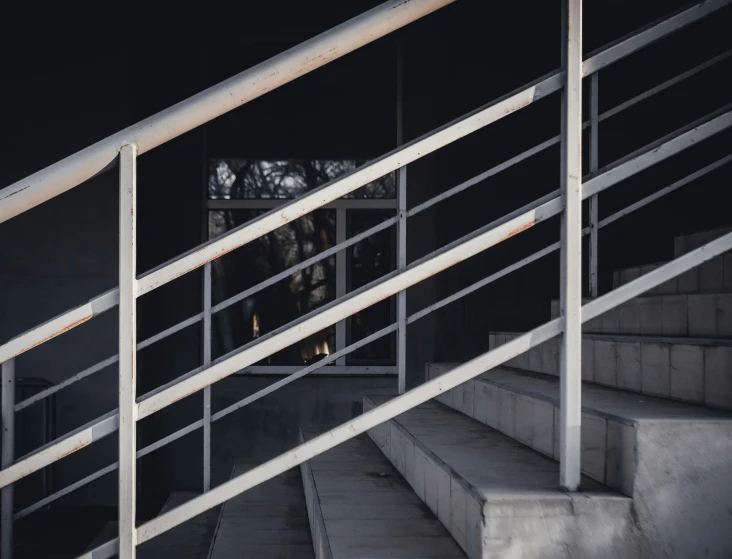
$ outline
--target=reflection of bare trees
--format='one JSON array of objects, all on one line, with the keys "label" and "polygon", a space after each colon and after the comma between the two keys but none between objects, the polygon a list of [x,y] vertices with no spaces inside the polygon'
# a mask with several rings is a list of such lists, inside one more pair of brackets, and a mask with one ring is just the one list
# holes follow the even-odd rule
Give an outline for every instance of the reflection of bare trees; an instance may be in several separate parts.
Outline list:
[{"label": "reflection of bare trees", "polygon": [[[284,280],[215,315],[217,354],[227,352],[316,308],[335,298],[335,258],[330,257],[292,275],[288,280]],[[278,229],[221,258],[214,261],[214,300],[218,301],[231,296],[329,248],[335,244],[335,211],[316,211]],[[272,358],[272,364],[297,364],[311,359],[319,354],[328,353],[334,345],[332,328],[306,339],[297,346],[283,351]],[[256,217],[260,212],[248,210],[211,211],[209,220],[210,236],[214,237]]]},{"label": "reflection of bare trees", "polygon": [[[239,159],[217,159],[211,161],[209,168],[209,199],[286,199],[295,197],[355,170],[362,162],[354,160],[290,160],[274,161]],[[351,198],[395,198],[395,175],[391,173],[345,196]]]}]

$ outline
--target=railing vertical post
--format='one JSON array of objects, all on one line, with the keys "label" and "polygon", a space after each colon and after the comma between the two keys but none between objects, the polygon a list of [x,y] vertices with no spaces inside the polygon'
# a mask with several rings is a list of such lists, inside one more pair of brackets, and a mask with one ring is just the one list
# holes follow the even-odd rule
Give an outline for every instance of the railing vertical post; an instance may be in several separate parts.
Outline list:
[{"label": "railing vertical post", "polygon": [[[397,224],[398,240],[397,254],[398,258],[397,266],[399,270],[405,269],[407,264],[407,166],[402,166],[398,171],[398,188],[397,192],[398,204],[398,220]],[[397,294],[397,318],[398,322],[397,339],[397,356],[398,390],[399,394],[403,394],[406,389],[406,346],[407,322],[406,289]],[[401,146],[404,142],[403,125],[403,59],[401,42],[399,43],[397,54],[397,146]]]},{"label": "railing vertical post", "polygon": [[120,149],[120,195],[119,278],[119,555],[120,559],[134,559],[136,555],[136,422],[137,418],[136,395],[136,301],[137,291],[136,268],[136,161],[137,149],[135,145],[127,144]]},{"label": "railing vertical post", "polygon": [[[347,278],[346,274],[347,260],[347,255],[345,250],[340,250],[336,255],[336,298],[340,299],[347,294]],[[336,243],[339,244],[347,240],[347,211],[343,208],[336,208]],[[346,327],[346,321],[343,320],[336,323],[336,352],[345,348],[347,344]],[[336,366],[346,366],[346,357],[344,356],[336,360]]]},{"label": "railing vertical post", "polygon": [[560,485],[570,491],[577,490],[580,482],[581,416],[581,291],[582,195],[581,191],[582,159],[582,0],[561,0],[566,4],[563,10],[563,64],[566,80],[563,91],[562,162],[562,185],[564,208],[562,224],[561,303],[564,324],[561,347],[560,380]]},{"label": "railing vertical post", "polygon": [[[14,358],[2,363],[2,434],[1,465],[3,469],[12,465],[14,460],[15,430],[15,363]],[[13,551],[13,529],[14,485],[10,484],[2,489],[0,495],[1,522],[0,533],[0,559],[12,559]]]},{"label": "railing vertical post", "polygon": [[[599,215],[598,208],[599,196],[596,194],[589,199],[590,238],[589,253],[590,266],[589,281],[589,288],[590,296],[594,298],[598,296],[598,229]],[[599,93],[598,88],[599,72],[594,72],[590,78],[590,127],[589,160],[590,172],[596,172],[599,166],[598,161],[599,151],[598,140],[599,114],[598,97]]]},{"label": "railing vertical post", "polygon": [[[212,272],[212,265],[210,261],[204,266],[203,275],[203,367],[211,367],[212,354],[212,333],[211,308],[212,294],[211,276]],[[208,492],[211,487],[211,386],[204,388],[203,395],[203,493]]]}]

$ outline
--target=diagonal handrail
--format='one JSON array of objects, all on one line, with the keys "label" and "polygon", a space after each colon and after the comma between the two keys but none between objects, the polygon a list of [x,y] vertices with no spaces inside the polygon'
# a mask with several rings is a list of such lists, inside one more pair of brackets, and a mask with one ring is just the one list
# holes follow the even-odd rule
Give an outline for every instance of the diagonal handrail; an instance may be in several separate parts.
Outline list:
[{"label": "diagonal handrail", "polygon": [[[247,289],[224,300],[212,307],[211,312],[216,313],[235,304],[288,277],[395,224],[399,219],[395,216],[384,221],[358,234]],[[554,145],[559,145],[560,136],[557,135],[453,187],[414,207],[407,212],[407,217],[412,217],[440,202],[453,196],[537,154]],[[729,58],[732,54],[732,50],[728,50],[664,82],[647,90],[599,115],[599,123],[612,117],[652,96],[673,86]],[[15,412],[19,411],[117,362],[118,357],[115,355],[101,361],[75,374],[61,382],[31,396],[15,405]],[[202,320],[204,313],[198,313],[138,343],[137,349],[141,350]],[[583,126],[588,129],[590,123],[588,119]]]},{"label": "diagonal handrail", "polygon": [[[313,364],[293,373],[211,415],[212,423],[315,371],[360,348],[388,335],[397,329],[399,323],[393,323]],[[519,269],[552,253],[560,248],[560,242],[556,242],[478,281],[407,317],[406,324],[411,324],[432,313],[498,280]],[[732,153],[716,161],[605,218],[598,223],[598,228],[602,228],[666,195],[731,162]],[[118,463],[114,463],[69,485],[14,514],[15,521],[22,518],[87,484],[113,471],[118,467]],[[200,419],[172,433],[137,452],[138,459],[204,426]],[[583,235],[589,234],[591,228],[587,227],[583,230]]]},{"label": "diagonal handrail", "polygon": [[[451,370],[446,373],[320,435],[239,476],[144,524],[137,529],[137,543],[141,544],[251,488],[272,478],[441,394],[549,340],[562,332],[562,318],[556,318],[530,331]],[[583,323],[593,319],[613,308],[723,253],[732,249],[732,232],[721,237],[661,267],[584,305],[581,318]]]},{"label": "diagonal handrail", "polygon": [[[499,242],[519,229],[527,228],[561,212],[561,199],[557,190],[517,211],[491,223],[432,253],[415,262],[400,274],[393,273],[315,311],[264,336],[255,342],[234,351],[220,359],[207,369],[200,367],[138,399],[138,418],[140,419],[185,396],[186,390],[197,391],[247,365],[250,359],[258,360],[267,356],[267,351],[289,339],[291,344],[310,327],[318,331],[327,325],[323,318],[325,312],[331,320],[348,311],[358,312],[360,306],[388,297],[385,293],[399,291],[441,270],[447,261],[458,262]],[[657,141],[608,167],[593,177],[586,180],[583,186],[583,198],[599,193],[631,175],[641,171],[732,125],[732,104],[687,126],[661,143]],[[5,486],[71,453],[116,430],[118,419],[116,412],[110,412],[99,421],[90,423],[22,458],[8,468],[0,470],[0,488]]]},{"label": "diagonal handrail", "polygon": [[[585,61],[583,67],[584,76],[605,67],[702,18],[709,14],[730,4],[731,0],[705,0],[668,17],[662,18],[592,54]],[[72,310],[65,313],[19,336],[0,346],[0,362],[6,361],[66,331],[115,306],[118,301],[118,289],[113,289]],[[245,228],[259,224],[259,219],[232,230],[216,241],[230,240],[233,235],[243,236]],[[10,189],[21,184],[17,183],[0,192],[0,223],[2,219],[2,211],[9,201],[2,196]],[[205,264],[204,260],[192,258],[192,253],[187,253],[180,258],[189,257],[189,262],[195,264],[191,269]],[[147,276],[155,274],[161,279],[162,266],[148,272]],[[163,267],[176,265],[177,259],[163,265]],[[229,243],[228,251],[237,248],[234,243]],[[555,73],[543,82],[556,76],[563,77],[562,73]],[[215,251],[209,251],[208,256],[215,258]],[[156,277],[148,278],[148,282],[155,283]],[[329,183],[320,188],[330,187],[334,183]],[[42,174],[56,166],[52,166],[41,172]],[[81,157],[81,152],[74,157]],[[286,206],[298,201],[294,200]],[[145,275],[140,280],[144,282]],[[238,79],[241,75],[231,79]]]},{"label": "diagonal handrail", "polygon": [[170,140],[304,75],[439,9],[456,0],[421,0],[417,1],[389,0],[382,4],[282,53],[201,92],[3,189],[0,193],[0,223],[9,219],[78,185],[102,171],[114,162],[121,146],[128,144],[136,145],[140,155]]}]

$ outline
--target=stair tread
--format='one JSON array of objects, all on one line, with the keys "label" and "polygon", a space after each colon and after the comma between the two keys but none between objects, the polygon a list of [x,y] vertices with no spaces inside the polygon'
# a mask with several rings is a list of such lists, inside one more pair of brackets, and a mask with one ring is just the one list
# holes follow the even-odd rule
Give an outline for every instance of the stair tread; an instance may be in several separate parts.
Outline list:
[{"label": "stair tread", "polygon": [[[413,438],[445,464],[467,484],[470,490],[485,498],[541,498],[567,500],[575,497],[558,489],[559,463],[505,435],[437,402],[430,401],[402,414],[393,420]],[[581,493],[587,496],[624,500],[629,499],[583,475]],[[368,396],[377,406],[389,400],[390,396]]]},{"label": "stair tread", "polygon": [[[255,557],[263,559],[310,559],[314,558],[312,541],[308,527],[307,512],[299,471],[296,467],[227,501],[223,506],[215,536],[211,546],[210,559],[239,559],[243,557]],[[251,464],[237,463],[231,477],[235,477],[251,469]]]},{"label": "stair tread", "polygon": [[[696,420],[732,421],[732,413],[691,404],[624,391],[589,383],[583,383],[582,394],[583,411],[617,419],[637,421],[650,420],[677,420],[681,421]],[[498,385],[511,391],[540,398],[556,404],[559,400],[559,378],[545,374],[502,367],[498,367],[476,378],[476,382],[487,382]]]},{"label": "stair tread", "polygon": [[[366,435],[360,435],[311,460],[313,476],[329,542],[334,558],[398,557],[403,558],[465,558],[464,554],[440,522],[415,494],[403,478]],[[304,433],[306,439],[312,438],[315,433]]]}]

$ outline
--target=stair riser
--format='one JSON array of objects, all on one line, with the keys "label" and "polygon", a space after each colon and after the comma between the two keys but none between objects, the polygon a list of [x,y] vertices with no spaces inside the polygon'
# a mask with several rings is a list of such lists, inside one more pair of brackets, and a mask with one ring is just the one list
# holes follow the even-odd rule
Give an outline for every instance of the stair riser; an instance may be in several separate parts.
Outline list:
[{"label": "stair riser", "polygon": [[[537,557],[566,558],[584,556],[582,550],[593,547],[593,541],[597,541],[597,526],[601,525],[616,543],[630,528],[630,516],[628,503],[622,499],[612,503],[603,502],[599,507],[590,499],[583,499],[584,504],[571,499],[544,499],[539,495],[517,495],[507,500],[487,500],[473,489],[454,471],[392,420],[369,431],[369,435],[395,467],[401,471],[419,497],[440,520],[471,559],[515,557]],[[592,557],[617,557],[617,549],[610,550],[604,545],[592,553]],[[364,413],[374,405],[365,398]],[[628,557],[638,556],[631,552]],[[581,510],[583,504],[589,509]]]},{"label": "stair riser", "polygon": [[[679,420],[673,419],[623,422],[595,413],[582,413],[582,469],[583,473],[634,499],[639,524],[655,552],[663,549],[668,557],[697,557],[700,549],[710,544],[725,557],[732,547],[720,534],[728,531],[729,510],[732,503],[732,488],[727,480],[732,479],[732,463],[729,459],[729,450],[732,446],[732,423],[728,420]],[[440,402],[559,461],[559,407],[557,399],[549,400],[510,390],[480,377],[440,396]],[[429,365],[427,371],[428,378],[434,378],[450,370],[450,366]],[[700,515],[689,511],[704,511]]]},{"label": "stair riser", "polygon": [[[673,279],[650,290],[646,294],[651,295],[685,293],[707,293],[732,292],[732,254],[726,254],[714,258]],[[654,270],[665,263],[660,263],[643,266],[633,267],[613,271],[613,287],[616,288],[626,284],[649,272]]]},{"label": "stair riser", "polygon": [[[732,338],[732,293],[681,295],[680,294],[638,298],[609,311],[583,325],[583,331],[587,333],[692,337],[713,338]],[[559,317],[559,301],[551,301],[551,318]]]},{"label": "stair riser", "polygon": [[[626,341],[612,341],[584,336],[582,344],[582,380],[620,389],[728,410],[732,409],[732,347],[724,347],[669,343]],[[559,372],[559,339],[555,338],[506,363],[507,366],[558,376]],[[518,335],[513,334],[492,333],[489,342],[491,349],[499,346]]]}]

